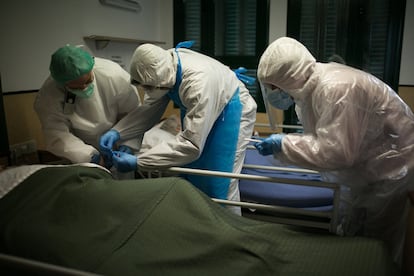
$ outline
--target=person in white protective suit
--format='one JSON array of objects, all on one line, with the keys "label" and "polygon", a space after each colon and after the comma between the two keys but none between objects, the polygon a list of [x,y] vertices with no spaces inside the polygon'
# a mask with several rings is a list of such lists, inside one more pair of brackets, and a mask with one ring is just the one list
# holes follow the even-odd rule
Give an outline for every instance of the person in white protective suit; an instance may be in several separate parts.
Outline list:
[{"label": "person in white protective suit", "polygon": [[[53,53],[50,64],[50,75],[43,84],[39,91],[34,104],[34,108],[41,122],[47,150],[74,163],[90,162],[102,165],[109,169],[112,165],[110,159],[105,157],[99,150],[99,139],[101,135],[116,125],[121,118],[141,104],[137,89],[130,82],[130,75],[119,65],[112,61],[92,56],[86,51],[79,47],[67,45],[60,48]],[[139,150],[141,139],[135,136],[127,140],[119,140],[119,150],[135,152]]]},{"label": "person in white protective suit", "polygon": [[410,206],[407,194],[414,190],[414,116],[411,110],[391,88],[373,75],[342,64],[317,62],[305,46],[292,38],[282,37],[270,44],[261,57],[258,68],[258,80],[266,92],[266,101],[280,109],[286,109],[295,102],[297,115],[303,126],[303,133],[275,134],[254,145],[262,155],[273,155],[289,164],[331,173],[341,185],[341,216],[337,234],[352,235],[359,234],[384,240],[389,247],[395,260],[401,263],[407,214]]},{"label": "person in white protective suit", "polygon": [[[111,151],[113,143],[120,138],[126,138],[138,135],[143,133],[159,121],[171,99],[181,109],[182,129],[172,141],[165,141],[137,156],[117,152],[113,152],[113,161],[119,170],[124,171],[135,170],[139,167],[146,168],[159,168],[175,166],[182,166],[220,171],[240,173],[242,167],[248,142],[246,139],[252,136],[256,115],[256,104],[245,85],[238,78],[255,83],[253,79],[238,73],[214,59],[186,48],[191,47],[192,42],[184,42],[171,49],[167,50],[152,44],[144,44],[138,47],[132,57],[130,74],[132,78],[145,92],[145,97],[143,105],[123,119],[120,123],[121,128],[116,126],[101,138],[101,149]],[[188,180],[211,197],[240,201],[238,179],[217,178],[187,175]],[[241,209],[228,207],[239,214]]]}]

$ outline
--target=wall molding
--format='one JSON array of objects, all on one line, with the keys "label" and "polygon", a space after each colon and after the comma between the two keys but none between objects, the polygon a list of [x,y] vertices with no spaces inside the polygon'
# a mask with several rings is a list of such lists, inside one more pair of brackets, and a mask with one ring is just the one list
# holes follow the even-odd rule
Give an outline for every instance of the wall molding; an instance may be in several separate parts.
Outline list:
[{"label": "wall molding", "polygon": [[14,95],[21,94],[23,94],[36,93],[40,90],[38,89],[34,90],[30,90],[18,91],[3,92],[3,97]]}]

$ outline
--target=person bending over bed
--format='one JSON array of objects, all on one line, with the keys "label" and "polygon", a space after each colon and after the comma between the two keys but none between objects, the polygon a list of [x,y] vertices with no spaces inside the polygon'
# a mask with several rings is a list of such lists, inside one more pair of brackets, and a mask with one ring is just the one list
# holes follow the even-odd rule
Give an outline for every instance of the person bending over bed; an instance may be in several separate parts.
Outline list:
[{"label": "person bending over bed", "polygon": [[346,235],[362,235],[379,238],[387,242],[396,261],[401,262],[408,207],[407,192],[414,190],[414,116],[411,110],[391,88],[373,75],[342,64],[317,62],[305,46],[294,39],[287,37],[282,37],[270,44],[261,57],[258,68],[258,80],[267,91],[269,101],[283,110],[296,103],[296,112],[304,128],[303,134],[275,134],[254,145],[262,155],[271,155],[290,164],[334,174],[338,182],[342,184],[342,208],[340,221],[337,232]]},{"label": "person bending over bed", "polygon": [[[256,114],[256,103],[241,80],[246,80],[246,76],[233,71],[228,67],[214,59],[186,48],[191,47],[191,42],[185,42],[179,44],[176,48],[165,50],[158,46],[150,44],[144,44],[138,47],[132,57],[130,72],[132,78],[139,88],[145,91],[144,104],[126,117],[116,126],[101,137],[100,148],[111,156],[115,166],[121,171],[130,171],[139,168],[162,168],[174,166],[182,166],[219,171],[239,173],[241,171],[248,142],[246,138],[252,136]],[[171,100],[181,109],[182,130],[170,141],[165,141],[137,156],[120,152],[112,152],[114,142],[121,138],[125,139],[139,135],[145,132],[157,122]],[[189,175],[185,178],[210,196],[215,198],[239,201],[238,179],[229,179]],[[230,207],[239,213],[239,208]]]},{"label": "person bending over bed", "polygon": [[[34,106],[41,123],[47,150],[60,157],[67,159],[73,163],[90,162],[103,165],[109,168],[113,165],[110,159],[105,159],[99,149],[99,139],[101,135],[116,125],[119,120],[141,103],[136,87],[130,84],[130,76],[124,69],[113,61],[91,56],[88,52],[77,46],[67,45],[56,50],[52,55],[50,63],[50,75],[43,84],[36,98]],[[136,136],[119,142],[120,150],[135,152],[139,150],[141,138]],[[118,176],[124,177],[127,175],[119,174]]]}]

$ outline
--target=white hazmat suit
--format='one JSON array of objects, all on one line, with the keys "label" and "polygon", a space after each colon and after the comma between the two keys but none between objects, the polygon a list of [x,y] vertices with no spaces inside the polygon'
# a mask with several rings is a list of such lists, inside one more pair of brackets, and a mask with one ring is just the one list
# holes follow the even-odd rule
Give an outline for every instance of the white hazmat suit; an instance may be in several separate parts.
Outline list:
[{"label": "white hazmat suit", "polygon": [[[34,104],[35,109],[41,122],[47,150],[58,156],[65,158],[74,163],[90,162],[93,155],[98,153],[100,136],[113,127],[121,118],[141,104],[136,87],[130,84],[130,75],[116,63],[108,60],[95,57],[95,64],[92,70],[94,77],[94,91],[90,98],[76,97],[74,103],[65,102],[66,94],[65,87],[57,82],[51,76],[46,80],[39,91]],[[136,136],[119,143],[128,146],[134,151],[139,151],[140,141]]]},{"label": "white hazmat suit", "polygon": [[[232,126],[236,132],[236,136],[234,140],[235,148],[235,154],[233,172],[237,173],[241,171],[248,142],[245,138],[249,138],[252,134],[256,115],[256,103],[245,86],[231,69],[214,59],[191,50],[182,48],[165,50],[157,46],[145,43],[136,49],[131,62],[131,77],[143,85],[162,89],[148,89],[143,106],[128,115],[114,129],[120,133],[120,137],[125,138],[141,134],[157,123],[163,114],[171,98],[169,94],[172,89],[176,88],[175,100],[180,101],[181,108],[185,110],[185,114],[182,119],[183,128],[173,140],[163,142],[139,155],[137,161],[139,167],[150,168],[180,166],[196,161],[204,151],[210,151],[212,147],[205,147],[209,136],[216,122],[238,91],[239,98],[242,105],[237,125]],[[229,185],[227,198],[233,200],[239,200],[238,180],[233,179]],[[228,156],[218,154],[215,158],[218,162]],[[219,137],[224,142],[226,137]]]},{"label": "white hazmat suit", "polygon": [[342,215],[338,232],[347,235],[359,234],[382,239],[388,244],[396,261],[400,263],[404,238],[406,215],[408,209],[407,192],[414,190],[414,116],[411,110],[391,88],[377,78],[365,72],[338,63],[319,63],[304,46],[294,39],[283,37],[270,44],[260,59],[258,70],[258,78],[261,83],[275,86],[287,92],[295,101],[297,114],[304,128],[303,134],[287,134],[282,141],[282,152],[276,153],[277,158],[296,165],[325,172],[332,172],[343,188],[342,195]]}]

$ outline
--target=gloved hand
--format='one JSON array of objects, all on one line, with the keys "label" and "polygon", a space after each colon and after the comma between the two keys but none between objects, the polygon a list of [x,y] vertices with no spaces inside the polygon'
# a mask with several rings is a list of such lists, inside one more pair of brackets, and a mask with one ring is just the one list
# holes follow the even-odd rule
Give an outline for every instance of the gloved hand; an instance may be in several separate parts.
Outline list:
[{"label": "gloved hand", "polygon": [[282,141],[285,135],[286,134],[273,134],[261,142],[258,142],[254,144],[254,145],[261,155],[265,155],[263,156],[274,154],[272,153],[277,153],[281,152],[282,148]]},{"label": "gloved hand", "polygon": [[134,154],[133,153],[130,147],[129,147],[125,145],[121,145],[118,147],[118,151],[123,152],[130,154]]},{"label": "gloved hand", "polygon": [[100,165],[98,164],[100,164],[101,157],[99,153],[95,154],[92,156],[92,157],[90,162],[96,164]]},{"label": "gloved hand", "polygon": [[119,140],[120,140],[120,136],[119,132],[113,129],[111,129],[101,136],[99,143],[100,148],[101,152],[108,154],[110,154],[112,150],[115,143]]},{"label": "gloved hand", "polygon": [[111,129],[101,136],[99,143],[100,151],[103,156],[105,167],[109,169],[112,165],[112,157],[113,153],[112,151],[113,147],[118,140],[120,139],[120,135],[118,131]]},{"label": "gloved hand", "polygon": [[113,152],[113,156],[112,158],[114,166],[116,167],[119,172],[126,172],[135,171],[137,168],[137,162],[138,158],[134,155],[119,151],[115,151]]},{"label": "gloved hand", "polygon": [[103,160],[103,164],[104,162],[103,166],[108,169],[110,169],[113,165],[112,154],[112,150],[108,153],[104,153],[102,154]]},{"label": "gloved hand", "polygon": [[108,169],[110,169],[112,166],[112,155],[110,159],[104,156],[106,155],[102,155],[102,159],[101,156],[99,153],[93,155],[90,162],[93,163],[103,166]]}]

